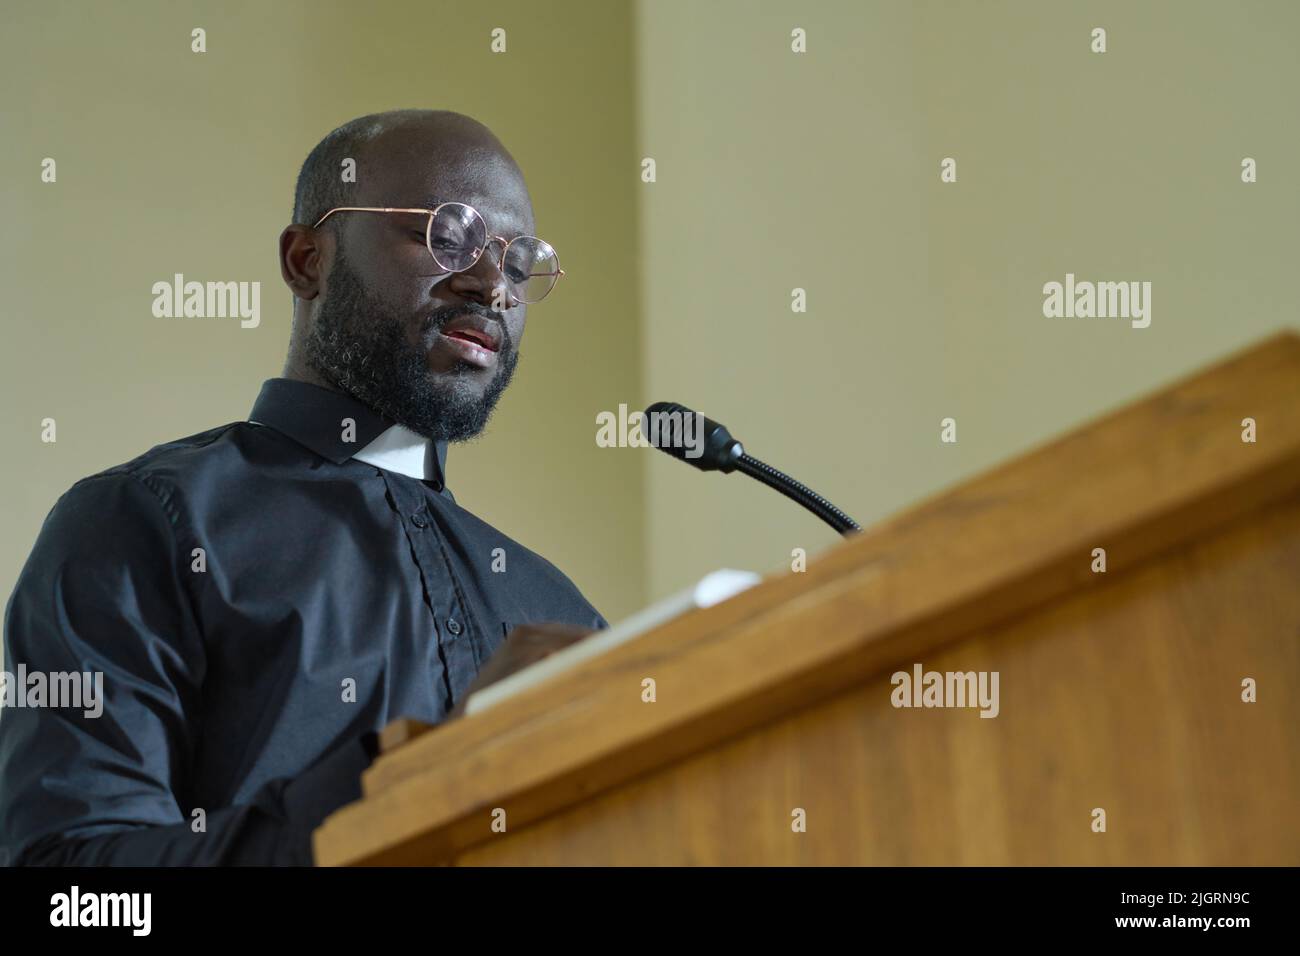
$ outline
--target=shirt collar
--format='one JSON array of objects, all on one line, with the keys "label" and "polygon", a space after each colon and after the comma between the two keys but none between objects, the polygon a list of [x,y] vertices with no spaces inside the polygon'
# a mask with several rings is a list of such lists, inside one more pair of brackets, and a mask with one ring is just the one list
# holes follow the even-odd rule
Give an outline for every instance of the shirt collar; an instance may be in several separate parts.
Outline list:
[{"label": "shirt collar", "polygon": [[[265,380],[248,420],[273,428],[322,457],[340,465],[352,457],[388,470],[445,485],[446,441],[434,442],[381,415],[346,393],[322,386],[286,378],[274,378]],[[345,433],[344,419],[351,419],[355,424],[350,434]]]}]

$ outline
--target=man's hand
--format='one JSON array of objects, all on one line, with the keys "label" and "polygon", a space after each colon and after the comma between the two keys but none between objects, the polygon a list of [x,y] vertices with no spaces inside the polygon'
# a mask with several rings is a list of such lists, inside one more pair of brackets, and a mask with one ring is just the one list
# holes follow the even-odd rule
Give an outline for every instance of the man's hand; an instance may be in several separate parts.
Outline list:
[{"label": "man's hand", "polygon": [[472,694],[584,638],[594,631],[561,624],[518,625],[510,634],[505,643],[482,668],[460,701],[448,715],[448,720],[463,716],[465,703]]}]

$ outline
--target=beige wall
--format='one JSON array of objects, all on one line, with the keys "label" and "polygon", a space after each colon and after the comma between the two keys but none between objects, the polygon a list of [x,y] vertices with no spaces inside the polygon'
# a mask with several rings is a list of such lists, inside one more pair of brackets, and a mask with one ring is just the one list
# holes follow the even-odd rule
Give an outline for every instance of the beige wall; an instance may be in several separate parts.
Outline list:
[{"label": "beige wall", "polygon": [[[511,148],[529,181],[540,231],[560,252],[567,279],[545,303],[531,308],[519,373],[483,440],[449,451],[447,474],[460,502],[563,567],[606,615],[619,617],[643,603],[641,464],[596,449],[586,410],[638,381],[634,150],[631,7],[595,2],[543,9],[532,3],[175,3],[133,1],[127,4],[6,2],[0,41],[0,202],[4,214],[0,276],[4,297],[0,439],[5,450],[0,580],[6,599],[49,507],[72,482],[167,440],[246,417],[263,379],[281,374],[292,311],[277,264],[276,238],[290,217],[295,176],[308,150],[328,130],[357,114],[398,107],[451,108],[481,119]],[[155,319],[150,286],[177,271],[197,280],[261,281],[261,325],[245,330],[234,319]],[[487,52],[493,26],[507,27],[507,54]],[[57,160],[58,183],[40,183],[40,162],[48,156]],[[190,30],[206,28],[208,53],[190,52]],[[57,421],[57,443],[40,442],[40,421]]]},{"label": "beige wall", "polygon": [[[637,7],[639,149],[657,161],[657,182],[642,186],[645,284],[645,400],[681,400],[728,425],[750,453],[792,473],[867,524],[1297,320],[1294,283],[1300,191],[1293,172],[1300,145],[1294,102],[1300,85],[1300,4],[1282,2],[1007,3],[909,2],[694,2],[655,0]],[[774,493],[738,475],[705,475],[654,454],[646,459],[649,593],[661,595],[720,565],[769,570],[788,566],[792,548],[824,549],[835,533]],[[1152,325],[1137,330],[1121,319],[1044,319],[1042,285],[1069,272],[1079,279],[1152,281]],[[1239,165],[1245,155],[1259,162],[1260,182],[1241,184]],[[958,161],[957,183],[939,182],[939,162],[950,155]],[[1090,53],[1090,30],[1107,28],[1109,53]],[[939,422],[956,418],[958,443],[940,445]],[[789,52],[793,27],[807,29],[808,53]],[[807,289],[808,313],[791,314],[794,287]]]}]

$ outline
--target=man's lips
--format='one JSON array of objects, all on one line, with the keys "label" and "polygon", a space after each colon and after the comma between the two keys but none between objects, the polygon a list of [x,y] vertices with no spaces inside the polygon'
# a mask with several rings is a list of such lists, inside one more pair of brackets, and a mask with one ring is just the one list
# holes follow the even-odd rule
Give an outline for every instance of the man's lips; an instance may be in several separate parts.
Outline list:
[{"label": "man's lips", "polygon": [[441,335],[451,338],[462,339],[492,352],[498,352],[500,348],[500,334],[496,324],[481,316],[468,312],[454,317],[440,328]]},{"label": "man's lips", "polygon": [[484,369],[492,367],[497,361],[498,353],[494,350],[489,350],[479,343],[456,332],[450,334],[443,332],[438,335],[434,347],[465,361]]},{"label": "man's lips", "polygon": [[441,334],[449,338],[464,340],[477,345],[489,351],[495,352],[499,350],[495,341],[488,335],[476,330],[461,329],[457,330],[443,330]]}]

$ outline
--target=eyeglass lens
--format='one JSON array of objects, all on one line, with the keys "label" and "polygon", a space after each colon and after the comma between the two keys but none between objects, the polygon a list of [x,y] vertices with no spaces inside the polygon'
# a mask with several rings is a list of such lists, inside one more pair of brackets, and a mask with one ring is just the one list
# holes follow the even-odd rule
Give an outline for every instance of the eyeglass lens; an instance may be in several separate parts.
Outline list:
[{"label": "eyeglass lens", "polygon": [[[471,267],[486,248],[488,241],[486,225],[483,219],[472,207],[459,203],[445,203],[437,210],[427,228],[428,243],[434,262],[430,263],[431,271],[460,272]],[[523,302],[536,302],[545,296],[555,284],[558,273],[558,258],[550,245],[534,237],[518,237],[508,243],[502,271],[514,295]],[[499,261],[500,243],[494,241],[489,255],[494,263]]]}]

